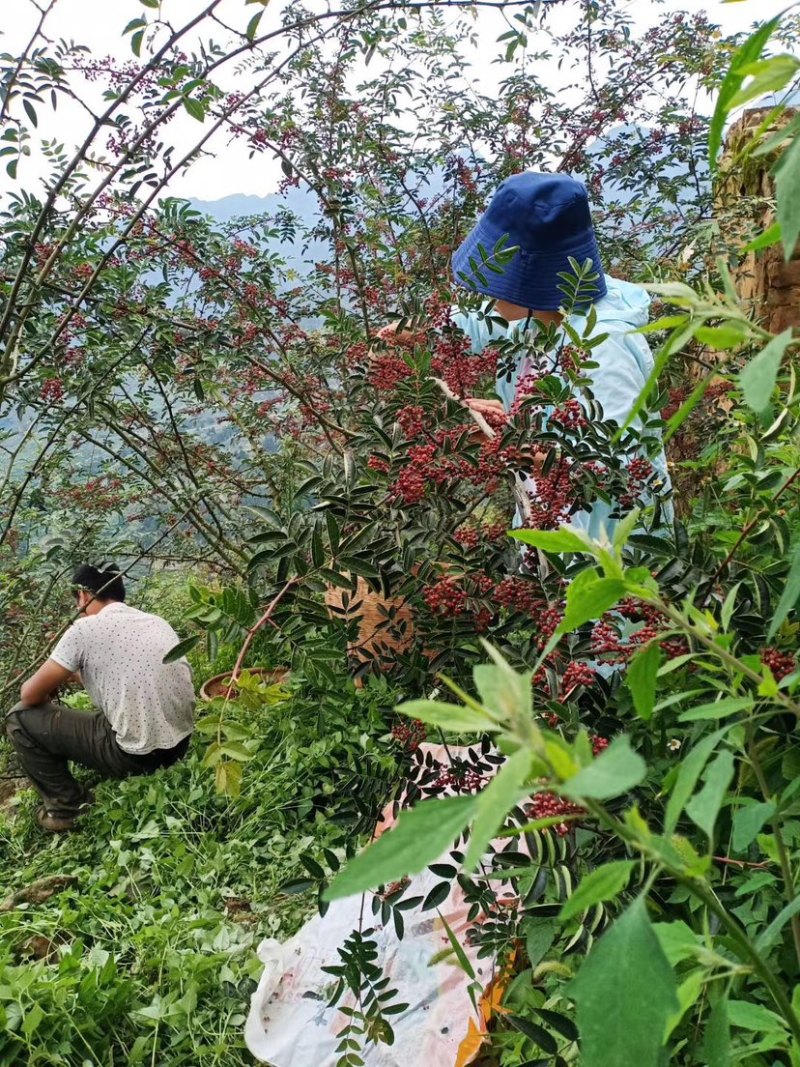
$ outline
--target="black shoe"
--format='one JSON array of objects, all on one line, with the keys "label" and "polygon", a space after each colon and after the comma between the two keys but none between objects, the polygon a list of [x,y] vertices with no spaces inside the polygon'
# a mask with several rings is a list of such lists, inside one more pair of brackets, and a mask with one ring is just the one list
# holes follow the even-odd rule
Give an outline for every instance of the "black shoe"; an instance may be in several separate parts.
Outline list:
[{"label": "black shoe", "polygon": [[40,828],[49,832],[56,833],[61,833],[70,832],[78,829],[77,822],[78,815],[59,815],[54,813],[48,812],[44,806],[40,806],[36,811],[36,821]]},{"label": "black shoe", "polygon": [[44,805],[39,806],[36,811],[36,821],[41,828],[54,833],[68,832],[78,829],[77,820],[87,814],[94,801],[94,791],[84,790],[84,799],[74,813],[61,815],[48,811]]}]

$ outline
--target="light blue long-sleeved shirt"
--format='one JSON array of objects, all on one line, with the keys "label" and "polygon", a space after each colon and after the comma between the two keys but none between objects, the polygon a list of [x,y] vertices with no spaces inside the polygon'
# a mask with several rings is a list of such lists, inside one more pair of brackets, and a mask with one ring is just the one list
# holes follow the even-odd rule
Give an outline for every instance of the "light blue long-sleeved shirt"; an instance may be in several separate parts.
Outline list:
[{"label": "light blue long-sleeved shirt", "polygon": [[[572,313],[569,318],[570,325],[582,337],[608,336],[591,352],[592,361],[599,365],[591,371],[591,389],[595,399],[602,407],[604,418],[624,425],[653,369],[653,357],[644,335],[630,332],[646,324],[648,318],[650,299],[644,288],[607,276],[607,295],[595,303],[596,323],[591,333],[586,333],[587,322],[585,313]],[[454,323],[470,337],[474,350],[479,351],[492,341],[518,337],[524,329],[524,323],[511,323],[505,333],[494,327],[491,335],[486,321],[474,313],[458,313],[453,316]],[[617,520],[609,518],[613,507],[598,499],[589,510],[578,512],[570,518],[570,525],[585,531],[594,539],[600,538],[603,529],[610,538]],[[497,377],[497,392],[507,412],[512,407],[523,367],[521,356],[509,377]],[[649,458],[667,489],[670,484],[664,449]],[[672,522],[672,507],[668,502],[662,508],[663,521]],[[535,479],[528,486],[535,493]],[[638,419],[633,425],[642,426]]]}]

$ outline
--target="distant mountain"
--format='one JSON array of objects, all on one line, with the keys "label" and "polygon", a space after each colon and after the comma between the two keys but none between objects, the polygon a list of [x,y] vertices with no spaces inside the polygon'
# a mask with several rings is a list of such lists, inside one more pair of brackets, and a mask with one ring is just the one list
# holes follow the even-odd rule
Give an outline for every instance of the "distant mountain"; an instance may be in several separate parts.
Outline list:
[{"label": "distant mountain", "polygon": [[263,197],[252,195],[232,194],[220,199],[208,201],[196,199],[190,200],[193,207],[220,222],[227,222],[237,217],[256,215],[273,214],[281,210],[289,210],[296,214],[305,224],[313,223],[316,209],[316,199],[313,193],[306,187],[289,188],[285,193],[274,193]]},{"label": "distant mountain", "polygon": [[[305,235],[319,220],[318,203],[315,194],[305,186],[289,188],[285,193],[277,193],[262,197],[252,195],[232,194],[217,200],[207,201],[191,199],[191,206],[219,223],[226,223],[236,219],[258,216],[269,216],[284,235],[280,240],[280,253],[289,269],[301,278],[312,270],[312,264],[326,258],[329,246],[320,239],[306,240]],[[281,224],[281,217],[296,216],[298,236],[293,239],[290,226]],[[296,285],[299,278],[295,277],[288,287]]]}]

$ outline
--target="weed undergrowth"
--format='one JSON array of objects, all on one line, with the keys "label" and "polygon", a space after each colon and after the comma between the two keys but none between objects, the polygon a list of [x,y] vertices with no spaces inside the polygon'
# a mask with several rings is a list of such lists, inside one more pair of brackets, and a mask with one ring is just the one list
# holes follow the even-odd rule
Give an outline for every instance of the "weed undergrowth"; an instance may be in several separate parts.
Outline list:
[{"label": "weed undergrowth", "polygon": [[197,736],[185,761],[152,776],[94,784],[96,802],[79,832],[59,838],[40,832],[33,817],[37,799],[32,790],[20,794],[14,807],[0,818],[0,919],[0,1067],[151,1065],[155,1067],[232,1067],[253,1062],[242,1041],[248,1001],[261,969],[254,949],[264,936],[291,936],[316,904],[313,894],[282,892],[282,887],[304,888],[300,876],[326,852],[344,858],[347,842],[374,817],[361,798],[384,796],[397,770],[392,747],[383,741],[393,697],[377,687],[358,693],[344,680],[340,690],[322,697],[297,690],[286,704],[247,714],[249,728],[261,739],[258,751],[246,767],[246,787],[236,799],[215,794],[212,772],[201,763],[206,741]]}]

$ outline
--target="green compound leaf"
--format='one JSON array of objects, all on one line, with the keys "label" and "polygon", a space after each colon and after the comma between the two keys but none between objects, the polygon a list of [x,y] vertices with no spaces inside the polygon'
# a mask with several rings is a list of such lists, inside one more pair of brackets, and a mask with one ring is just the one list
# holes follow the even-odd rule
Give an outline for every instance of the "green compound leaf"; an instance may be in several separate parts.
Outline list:
[{"label": "green compound leaf", "polygon": [[576,890],[563,905],[559,917],[563,921],[585,911],[593,904],[613,899],[627,886],[632,871],[635,865],[635,861],[614,861],[596,869],[583,878]]}]

